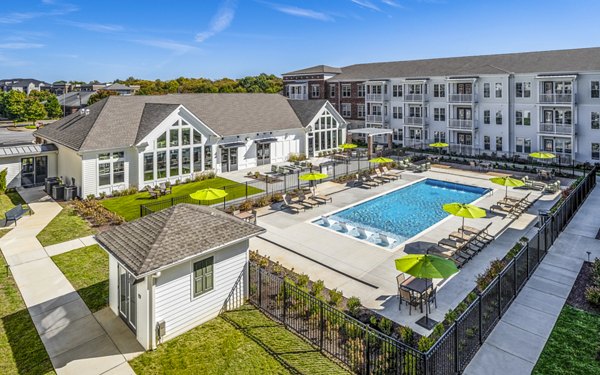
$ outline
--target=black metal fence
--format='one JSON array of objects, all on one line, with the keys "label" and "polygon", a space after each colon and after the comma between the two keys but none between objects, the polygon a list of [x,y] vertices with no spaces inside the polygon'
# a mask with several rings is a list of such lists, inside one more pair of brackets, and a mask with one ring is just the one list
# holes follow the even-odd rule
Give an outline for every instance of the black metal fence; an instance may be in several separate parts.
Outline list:
[{"label": "black metal fence", "polygon": [[[531,276],[559,235],[565,228],[596,184],[597,167],[595,166],[543,222],[538,231],[506,265],[497,277],[493,279],[484,291],[478,295],[428,351],[424,353],[377,331],[283,279],[250,262],[248,269],[248,295],[250,302],[272,318],[308,341],[325,353],[340,361],[355,373],[369,374],[438,375],[462,373]],[[239,306],[239,298],[235,298],[234,306]]]}]

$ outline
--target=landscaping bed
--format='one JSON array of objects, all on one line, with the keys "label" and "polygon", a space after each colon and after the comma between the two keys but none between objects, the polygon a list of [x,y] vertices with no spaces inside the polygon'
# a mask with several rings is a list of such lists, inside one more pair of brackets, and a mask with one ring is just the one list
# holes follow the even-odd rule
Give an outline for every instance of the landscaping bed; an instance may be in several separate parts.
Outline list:
[{"label": "landscaping bed", "polygon": [[86,220],[79,216],[72,205],[66,205],[60,213],[55,217],[50,222],[37,236],[37,238],[43,246],[48,246],[95,234],[97,233],[97,230],[90,225]]}]

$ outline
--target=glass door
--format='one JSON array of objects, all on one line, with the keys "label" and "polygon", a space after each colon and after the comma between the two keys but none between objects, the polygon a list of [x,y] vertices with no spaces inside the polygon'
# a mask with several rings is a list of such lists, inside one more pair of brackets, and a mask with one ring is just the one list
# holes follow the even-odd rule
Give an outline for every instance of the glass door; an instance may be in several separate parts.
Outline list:
[{"label": "glass door", "polygon": [[225,148],[221,148],[221,171],[222,173],[227,172],[229,172],[229,150]]},{"label": "glass door", "polygon": [[47,178],[47,156],[43,156],[39,157],[35,157],[35,184],[38,185],[44,183],[46,178]]},{"label": "glass door", "polygon": [[119,278],[118,282],[119,296],[119,314],[124,321],[135,331],[137,322],[136,320],[137,316],[137,297],[135,281],[134,277],[121,266],[118,266]]},{"label": "glass door", "polygon": [[270,143],[266,143],[260,144],[261,143],[257,144],[257,165],[259,166],[272,163],[271,162],[270,153]]},{"label": "glass door", "polygon": [[35,182],[35,172],[34,157],[29,157],[27,158],[21,158],[21,186],[25,187],[29,187],[34,186]]},{"label": "glass door", "polygon": [[238,169],[238,148],[236,147],[234,148],[230,148],[229,151],[229,171],[237,171]]}]

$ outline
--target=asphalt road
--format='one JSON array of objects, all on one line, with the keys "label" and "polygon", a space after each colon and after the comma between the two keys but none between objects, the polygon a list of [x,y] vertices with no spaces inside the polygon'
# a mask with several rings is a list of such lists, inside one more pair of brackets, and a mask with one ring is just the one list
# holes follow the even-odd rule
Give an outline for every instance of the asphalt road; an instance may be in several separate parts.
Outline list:
[{"label": "asphalt road", "polygon": [[8,146],[12,145],[28,143],[32,143],[34,139],[33,134],[32,136],[32,131],[11,131],[4,127],[0,127],[0,146]]}]

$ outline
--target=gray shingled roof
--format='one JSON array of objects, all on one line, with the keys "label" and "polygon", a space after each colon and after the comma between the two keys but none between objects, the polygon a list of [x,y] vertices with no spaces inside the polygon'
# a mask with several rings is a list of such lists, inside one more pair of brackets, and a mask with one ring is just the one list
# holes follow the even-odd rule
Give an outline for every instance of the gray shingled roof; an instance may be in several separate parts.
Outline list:
[{"label": "gray shingled roof", "polygon": [[96,93],[95,91],[83,91],[77,92],[73,91],[65,94],[60,95],[57,97],[60,105],[70,107],[78,107],[82,106],[86,106],[89,100],[90,96]]},{"label": "gray shingled roof", "polygon": [[[287,98],[277,94],[176,94],[152,96],[111,96],[88,107],[90,114],[86,116],[76,113],[46,126],[35,134],[79,151],[93,151],[121,147],[125,148],[136,144],[168,115],[168,111],[182,105],[220,136],[226,136],[280,130],[294,129],[303,127],[302,120],[311,114],[302,112],[314,110],[312,106],[301,111],[292,108]],[[316,109],[311,116],[316,115]]]},{"label": "gray shingled roof", "polygon": [[331,81],[368,80],[385,78],[404,77],[458,76],[465,75],[521,73],[563,73],[593,71],[600,71],[600,48],[584,48],[578,49],[531,52],[459,57],[372,63],[350,65],[342,68],[342,73],[335,76]]},{"label": "gray shingled roof", "polygon": [[233,216],[209,207],[187,204],[180,204],[113,228],[96,236],[99,243],[138,278],[206,252],[256,236],[266,232],[263,228],[238,219]]},{"label": "gray shingled roof", "polygon": [[57,147],[52,144],[20,144],[22,145],[17,145],[5,147],[0,147],[0,158],[5,157],[35,155],[47,152],[57,151]]},{"label": "gray shingled roof", "polygon": [[326,104],[327,100],[323,99],[317,100],[290,100],[289,103],[294,110],[296,114],[300,120],[303,126],[307,126],[321,108]]},{"label": "gray shingled roof", "polygon": [[323,74],[330,73],[335,74],[342,73],[342,72],[341,68],[324,65],[319,65],[307,68],[289,72],[288,73],[284,73],[284,75],[305,74]]}]

